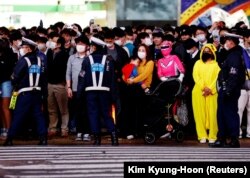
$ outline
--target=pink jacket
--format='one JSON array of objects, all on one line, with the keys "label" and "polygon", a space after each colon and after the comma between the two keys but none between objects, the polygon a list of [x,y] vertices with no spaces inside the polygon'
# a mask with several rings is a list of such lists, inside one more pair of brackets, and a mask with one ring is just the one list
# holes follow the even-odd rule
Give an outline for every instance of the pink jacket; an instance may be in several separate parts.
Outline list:
[{"label": "pink jacket", "polygon": [[157,66],[157,70],[158,76],[159,78],[164,77],[171,77],[178,76],[180,72],[181,73],[185,74],[185,70],[183,65],[179,58],[175,55],[169,55],[167,56],[162,58],[158,60]]}]

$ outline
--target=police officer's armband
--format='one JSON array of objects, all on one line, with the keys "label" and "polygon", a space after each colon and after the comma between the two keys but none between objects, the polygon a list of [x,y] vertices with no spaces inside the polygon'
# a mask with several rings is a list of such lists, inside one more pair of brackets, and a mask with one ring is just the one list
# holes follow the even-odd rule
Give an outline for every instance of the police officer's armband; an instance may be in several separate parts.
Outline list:
[{"label": "police officer's armband", "polygon": [[17,98],[18,94],[18,92],[14,91],[12,94],[10,103],[9,108],[10,109],[14,110],[16,105]]}]

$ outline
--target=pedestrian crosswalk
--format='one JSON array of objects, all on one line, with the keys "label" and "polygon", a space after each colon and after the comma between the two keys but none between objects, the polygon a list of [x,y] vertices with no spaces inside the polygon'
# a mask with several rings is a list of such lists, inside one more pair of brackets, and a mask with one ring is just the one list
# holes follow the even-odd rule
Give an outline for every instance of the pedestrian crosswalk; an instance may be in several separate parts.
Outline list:
[{"label": "pedestrian crosswalk", "polygon": [[96,178],[101,177],[111,177],[116,178],[123,177],[124,162],[171,162],[194,161],[223,161],[227,162],[232,161],[250,161],[250,148],[236,148],[238,149],[228,148],[180,147],[152,146],[121,146],[117,147],[107,146],[94,147],[90,146],[49,146],[45,147],[31,146],[15,146],[13,147],[0,147],[0,177],[7,178],[71,178],[94,177]]}]

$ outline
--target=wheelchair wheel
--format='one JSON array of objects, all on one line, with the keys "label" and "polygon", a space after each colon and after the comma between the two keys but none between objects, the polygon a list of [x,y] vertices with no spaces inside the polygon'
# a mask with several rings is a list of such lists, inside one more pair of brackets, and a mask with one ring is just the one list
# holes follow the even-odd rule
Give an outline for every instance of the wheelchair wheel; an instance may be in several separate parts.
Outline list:
[{"label": "wheelchair wheel", "polygon": [[175,134],[176,134],[175,137],[176,141],[180,143],[181,142],[183,142],[184,136],[184,132],[182,130],[178,130]]},{"label": "wheelchair wheel", "polygon": [[146,144],[154,144],[156,140],[155,134],[151,132],[147,132],[145,135],[144,140]]}]

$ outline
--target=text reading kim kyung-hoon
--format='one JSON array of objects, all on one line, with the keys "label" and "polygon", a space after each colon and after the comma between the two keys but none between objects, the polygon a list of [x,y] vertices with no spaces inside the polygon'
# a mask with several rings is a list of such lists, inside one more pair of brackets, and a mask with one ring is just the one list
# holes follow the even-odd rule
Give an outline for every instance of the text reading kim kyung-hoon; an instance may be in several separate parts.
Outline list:
[{"label": "text reading kim kyung-hoon", "polygon": [[216,177],[214,176],[230,177],[245,178],[250,176],[250,162],[124,162],[124,178],[147,177],[186,177],[190,176],[195,177]]}]

